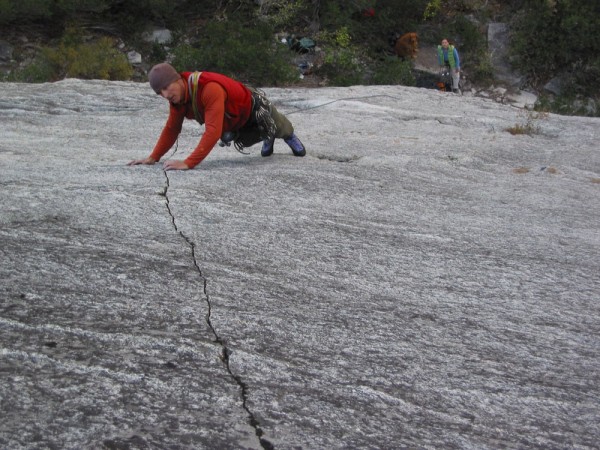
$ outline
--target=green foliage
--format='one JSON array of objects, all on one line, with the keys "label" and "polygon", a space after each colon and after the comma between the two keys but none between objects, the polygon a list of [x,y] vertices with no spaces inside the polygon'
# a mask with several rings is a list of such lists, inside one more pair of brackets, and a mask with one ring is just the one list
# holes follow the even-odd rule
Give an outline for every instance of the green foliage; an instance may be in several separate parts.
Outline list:
[{"label": "green foliage", "polygon": [[344,48],[349,48],[351,44],[352,39],[348,31],[347,27],[341,27],[334,32],[332,36],[332,40],[333,44],[339,47]]},{"label": "green foliage", "polygon": [[14,14],[12,2],[9,0],[0,0],[0,25],[7,24],[14,20]]},{"label": "green foliage", "polygon": [[150,63],[155,64],[165,61],[167,58],[167,52],[163,46],[156,42],[150,43],[150,50],[148,54],[148,59]]},{"label": "green foliage", "polygon": [[214,69],[207,64],[208,59],[204,57],[205,52],[198,48],[196,48],[189,44],[183,44],[178,46],[174,50],[174,55],[175,57],[173,63],[174,67],[179,71],[192,71],[199,70],[202,68],[207,68],[204,70],[214,71]]},{"label": "green foliage", "polygon": [[186,44],[178,46],[174,51],[175,57],[173,63],[178,70],[185,71],[204,70],[222,73],[243,81],[247,81],[256,85],[277,85],[283,83],[289,83],[298,79],[298,72],[289,62],[291,55],[287,46],[274,41],[272,30],[266,23],[260,23],[252,27],[246,27],[236,21],[212,22],[207,24],[198,46]]},{"label": "green foliage", "polygon": [[[491,0],[443,0],[443,8],[447,11],[451,11],[452,13],[467,14],[479,12],[489,4]],[[500,0],[504,3],[510,3],[510,1],[504,0]]]},{"label": "green foliage", "polygon": [[294,23],[301,14],[306,12],[308,5],[307,0],[299,0],[291,2],[288,0],[263,0],[260,5],[257,14],[259,18],[267,18],[275,29],[283,28],[287,27],[289,23]]},{"label": "green foliage", "polygon": [[535,111],[548,112],[565,115],[576,115],[581,116],[600,117],[600,99],[584,98],[574,95],[561,95],[555,96],[541,95],[536,103],[535,107]]},{"label": "green foliage", "polygon": [[142,24],[152,20],[167,23],[172,22],[180,17],[176,10],[177,4],[170,0],[140,0],[136,1],[130,0],[0,0],[0,24],[25,23],[43,20],[55,26],[61,27],[73,20],[87,17],[93,20],[100,21],[106,20],[118,24],[124,32],[131,31],[139,28]]},{"label": "green foliage", "polygon": [[73,17],[85,13],[90,13],[97,14],[108,10],[109,5],[108,0],[0,0],[0,24],[19,23],[35,22],[40,20],[64,23]]},{"label": "green foliage", "polygon": [[323,43],[323,50],[324,54],[322,63],[316,72],[320,75],[328,79],[329,83],[338,86],[347,86],[361,84],[365,77],[365,72],[361,56],[361,49],[357,46],[353,45],[352,40],[345,26],[332,32],[320,32],[317,37],[318,42]]},{"label": "green foliage", "polygon": [[27,18],[25,19],[29,20],[49,19],[52,15],[53,0],[0,0],[0,25],[7,24]]},{"label": "green foliage", "polygon": [[33,63],[22,70],[12,75],[11,79],[15,81],[38,82],[53,81],[67,77],[72,78],[116,80],[127,80],[132,76],[133,72],[132,68],[124,55],[114,48],[114,43],[112,39],[104,37],[93,43],[82,43],[77,34],[71,30],[65,36],[57,48],[45,47]]},{"label": "green foliage", "polygon": [[381,26],[384,26],[383,30],[387,30],[388,25],[392,30],[404,33],[412,31],[417,31],[419,27],[423,22],[423,16],[429,3],[427,0],[393,0],[385,3],[385,8],[382,8],[381,14],[387,17],[388,22],[382,22]]},{"label": "green foliage", "polygon": [[375,64],[374,65],[374,73],[370,80],[370,84],[379,85],[397,85],[414,86],[416,85],[416,81],[412,71],[411,63],[408,61],[403,61],[395,57],[391,57]]},{"label": "green foliage", "polygon": [[118,27],[126,34],[130,35],[143,30],[146,25],[150,23],[162,23],[166,25],[180,25],[183,21],[182,14],[185,9],[184,7],[177,8],[177,2],[170,0],[138,0],[134,1],[130,0],[121,1],[117,0],[108,0],[111,4],[110,13],[112,21],[117,23]]},{"label": "green foliage", "polygon": [[124,55],[114,48],[114,43],[110,38],[104,37],[91,44],[81,44],[77,46],[70,47],[62,46],[57,50],[47,50],[48,59],[59,69],[59,73],[63,73],[67,77],[90,79],[121,80],[129,79],[133,72],[131,67]]},{"label": "green foliage", "polygon": [[56,11],[63,15],[72,16],[70,15],[85,13],[92,13],[97,14],[106,11],[110,5],[108,0],[55,0],[55,5]]},{"label": "green foliage", "polygon": [[[457,47],[466,76],[475,83],[492,82],[493,70],[487,48],[485,23],[492,17],[512,22],[514,18],[511,59],[519,70],[527,76],[533,86],[539,88],[555,75],[567,80],[560,98],[550,98],[542,105],[557,112],[581,110],[584,97],[600,98],[600,2],[596,0],[311,0],[218,0],[214,1],[180,0],[0,0],[0,24],[5,28],[33,23],[53,32],[46,35],[51,39],[65,33],[53,50],[49,47],[28,67],[12,74],[11,78],[34,81],[45,81],[70,76],[90,78],[127,78],[132,68],[109,41],[92,41],[68,29],[69,24],[86,24],[90,35],[95,32],[94,24],[108,24],[104,29],[124,37],[128,44],[144,55],[144,63],[151,64],[166,60],[174,50],[174,64],[181,70],[215,70],[258,85],[273,85],[291,83],[298,79],[298,68],[291,61],[296,55],[274,38],[276,32],[315,39],[320,50],[307,56],[314,65],[315,75],[325,77],[331,85],[371,84],[414,84],[410,63],[386,59],[391,49],[389,35],[417,31],[423,47],[447,36]],[[159,44],[146,42],[139,36],[152,25],[164,26],[174,31],[175,42],[187,42],[173,50]],[[374,7],[375,15],[363,14]]]},{"label": "green foliage", "polygon": [[525,0],[525,6],[514,24],[511,49],[515,66],[528,77],[533,85],[542,85],[558,73],[571,73],[575,80],[574,92],[586,95],[600,95],[600,88],[597,82],[600,66],[600,2],[584,0]]},{"label": "green foliage", "polygon": [[364,70],[353,49],[344,48],[340,48],[331,51],[327,51],[323,63],[318,70],[318,74],[327,78],[330,84],[338,86],[346,86],[362,84]]},{"label": "green foliage", "polygon": [[32,63],[21,69],[11,73],[7,76],[5,81],[35,83],[41,83],[51,81],[56,79],[56,74],[55,69],[44,56],[38,56]]},{"label": "green foliage", "polygon": [[473,60],[474,63],[468,66],[470,70],[469,72],[471,80],[475,83],[480,84],[488,84],[493,82],[494,78],[494,70],[493,66],[491,62],[491,57],[488,51],[477,53]]},{"label": "green foliage", "polygon": [[359,3],[361,4],[355,4],[352,2],[343,2],[330,1],[321,3],[319,17],[322,31],[331,31],[341,27],[346,26],[355,18],[360,15],[360,11],[368,6],[365,1]]},{"label": "green foliage", "polygon": [[451,21],[443,26],[442,31],[442,35],[448,37],[451,42],[453,41],[459,50],[463,53],[471,53],[476,54],[486,50],[487,44],[485,36],[479,28],[472,22],[462,15],[457,16]]},{"label": "green foliage", "polygon": [[440,13],[442,7],[441,2],[441,0],[433,0],[428,2],[425,8],[423,15],[424,20],[428,20],[432,19]]},{"label": "green foliage", "polygon": [[[321,12],[320,16],[322,30],[326,32],[332,32],[345,26],[355,45],[362,45],[365,51],[373,57],[380,55],[390,50],[388,39],[391,34],[418,31],[419,26],[422,22],[422,17],[428,2],[427,0],[388,0],[381,2],[371,0],[349,1],[335,1],[321,2]],[[363,10],[374,7],[375,13],[373,17],[362,15]]]}]

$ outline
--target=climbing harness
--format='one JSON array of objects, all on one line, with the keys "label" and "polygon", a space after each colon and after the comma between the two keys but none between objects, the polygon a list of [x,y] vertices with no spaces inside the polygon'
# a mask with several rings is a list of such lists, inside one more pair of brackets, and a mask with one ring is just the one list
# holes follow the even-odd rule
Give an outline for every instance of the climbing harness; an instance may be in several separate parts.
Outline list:
[{"label": "climbing harness", "polygon": [[[262,140],[274,140],[276,132],[276,125],[272,115],[272,105],[263,91],[257,88],[248,87],[251,93],[252,103],[251,119],[258,125]],[[198,81],[203,72],[193,72],[188,79],[188,87],[195,119],[201,124],[205,123],[198,109],[197,103]],[[249,153],[243,151],[245,147],[239,138],[239,133],[235,132],[227,132],[222,136],[220,146],[229,146],[233,140],[235,149],[239,152],[246,155]],[[372,96],[373,95],[354,97],[350,97],[333,100],[320,105],[310,107],[288,113],[286,115],[323,107],[330,104],[346,100],[355,100],[379,97],[398,98],[393,96],[383,94]]]},{"label": "climbing harness", "polygon": [[[270,102],[266,97],[264,92],[255,88],[249,88],[251,92],[252,104],[251,118],[257,123],[262,139],[274,139],[276,131],[276,125],[272,116],[272,106]],[[199,110],[197,103],[197,98],[199,79],[203,72],[193,72],[188,78],[188,88],[195,119],[201,124],[204,124],[204,119]],[[237,151],[244,154],[249,154],[243,151],[245,147],[239,138],[239,133],[233,132],[225,132],[221,139],[223,146],[229,146],[232,140]]]},{"label": "climbing harness", "polygon": [[197,100],[198,85],[198,81],[202,73],[203,72],[194,72],[189,76],[188,81],[188,85],[189,93],[195,118],[200,124],[204,124],[204,119],[200,114],[198,109]]},{"label": "climbing harness", "polygon": [[252,95],[252,113],[260,131],[262,139],[274,139],[276,132],[276,125],[272,116],[272,105],[262,90],[254,88],[250,88]]}]

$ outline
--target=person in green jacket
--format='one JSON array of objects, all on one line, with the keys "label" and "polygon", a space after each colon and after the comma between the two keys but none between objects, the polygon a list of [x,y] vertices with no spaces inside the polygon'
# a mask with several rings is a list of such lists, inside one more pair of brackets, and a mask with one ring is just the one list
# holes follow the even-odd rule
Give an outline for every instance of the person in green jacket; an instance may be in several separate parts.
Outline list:
[{"label": "person in green jacket", "polygon": [[449,67],[451,74],[453,83],[452,84],[452,89],[454,93],[460,93],[459,89],[460,73],[460,60],[458,52],[454,46],[449,44],[448,39],[444,38],[441,42],[437,49],[440,68]]}]

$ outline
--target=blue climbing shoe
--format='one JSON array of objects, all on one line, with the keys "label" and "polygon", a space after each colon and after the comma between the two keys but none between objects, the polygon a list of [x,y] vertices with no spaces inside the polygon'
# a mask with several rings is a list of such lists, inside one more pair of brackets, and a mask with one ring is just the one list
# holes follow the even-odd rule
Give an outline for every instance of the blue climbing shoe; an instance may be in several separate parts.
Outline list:
[{"label": "blue climbing shoe", "polygon": [[294,155],[300,157],[305,156],[306,152],[304,145],[302,143],[295,134],[292,134],[289,138],[283,139],[286,143],[291,149]]},{"label": "blue climbing shoe", "polygon": [[220,147],[230,146],[233,141],[237,138],[237,133],[231,131],[227,131],[222,134],[219,144]]},{"label": "blue climbing shoe", "polygon": [[263,145],[261,150],[261,154],[264,158],[265,157],[271,156],[273,152],[274,138],[270,139],[268,139],[268,138],[263,141]]}]

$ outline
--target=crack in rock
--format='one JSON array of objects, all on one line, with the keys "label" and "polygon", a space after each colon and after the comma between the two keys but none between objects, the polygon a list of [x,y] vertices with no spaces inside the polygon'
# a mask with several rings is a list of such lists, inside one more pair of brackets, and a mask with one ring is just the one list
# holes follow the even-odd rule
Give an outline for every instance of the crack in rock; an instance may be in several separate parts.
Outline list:
[{"label": "crack in rock", "polygon": [[346,163],[351,163],[360,159],[362,158],[359,156],[339,156],[331,155],[317,154],[315,155],[318,159],[323,160],[325,160],[333,162]]},{"label": "crack in rock", "polygon": [[219,336],[211,321],[211,304],[210,297],[207,291],[207,280],[204,276],[197,260],[195,249],[195,243],[179,229],[176,223],[175,217],[170,207],[170,202],[168,194],[170,183],[166,170],[163,169],[166,181],[164,189],[159,195],[165,197],[166,207],[172,223],[175,230],[186,243],[190,247],[193,263],[203,283],[203,293],[207,303],[208,309],[205,319],[210,329],[215,337],[215,342],[221,346],[221,353],[220,358],[229,374],[239,387],[241,391],[242,402],[242,406],[248,415],[250,425],[253,427],[261,445],[264,450],[274,450],[274,445],[269,441],[263,437],[264,433],[258,421],[247,405],[248,395],[248,385],[242,381],[241,377],[232,372],[229,362],[229,357],[231,352],[227,345],[225,340]]}]

